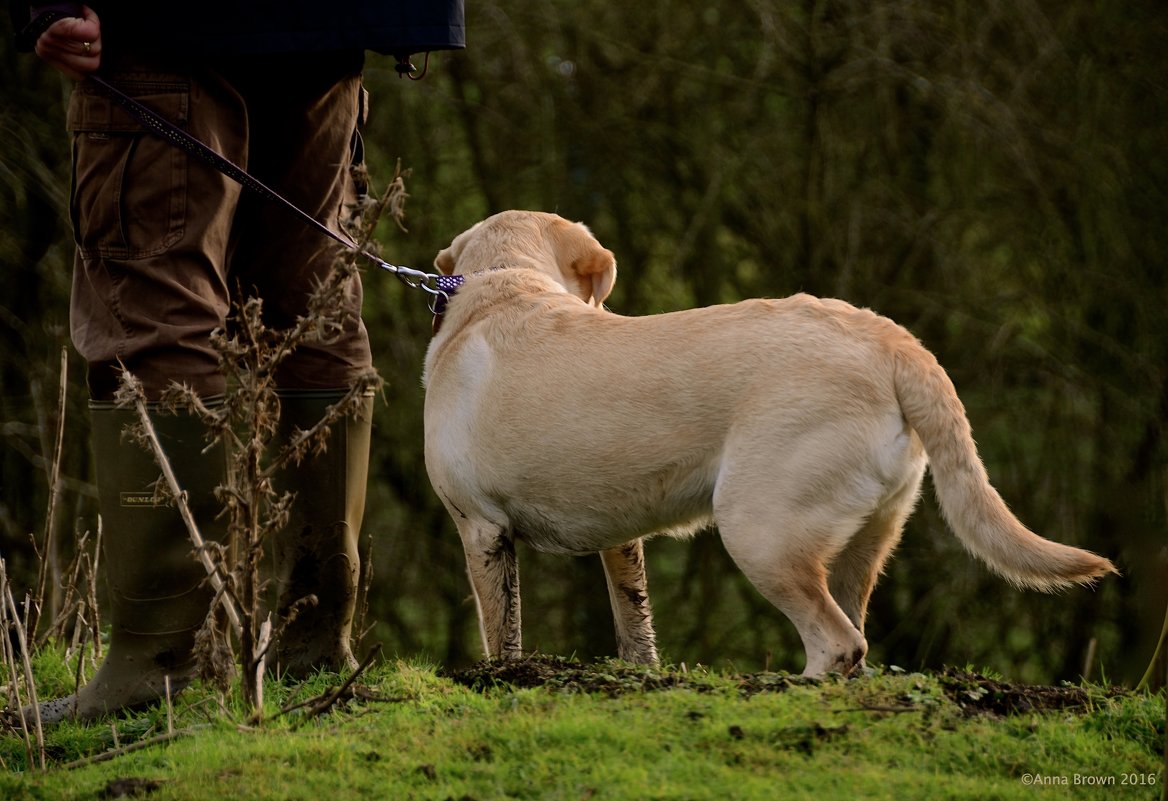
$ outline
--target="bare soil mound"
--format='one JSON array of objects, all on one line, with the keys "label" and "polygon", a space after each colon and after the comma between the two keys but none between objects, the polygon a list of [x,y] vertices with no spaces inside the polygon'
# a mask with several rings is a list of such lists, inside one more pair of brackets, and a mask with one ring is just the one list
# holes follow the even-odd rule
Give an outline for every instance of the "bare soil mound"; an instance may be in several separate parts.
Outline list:
[{"label": "bare soil mound", "polygon": [[[567,692],[592,693],[613,697],[628,693],[684,688],[706,693],[730,678],[744,696],[770,692],[781,692],[795,685],[815,685],[820,681],[783,673],[768,672],[741,674],[717,680],[703,671],[665,670],[605,660],[588,663],[556,656],[537,655],[517,660],[478,663],[465,669],[445,672],[452,681],[477,691],[499,688],[523,689],[541,687]],[[969,714],[988,714],[1002,716],[1083,708],[1099,697],[1114,697],[1129,692],[1120,688],[1086,689],[1072,685],[1050,686],[1013,683],[954,668],[948,668],[934,675],[947,697]]]}]

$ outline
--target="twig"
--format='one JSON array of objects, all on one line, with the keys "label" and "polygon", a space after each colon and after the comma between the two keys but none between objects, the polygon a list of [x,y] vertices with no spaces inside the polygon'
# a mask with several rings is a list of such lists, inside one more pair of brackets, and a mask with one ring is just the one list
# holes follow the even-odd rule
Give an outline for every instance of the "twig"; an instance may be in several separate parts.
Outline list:
[{"label": "twig", "polygon": [[97,579],[101,560],[104,532],[104,526],[99,515],[97,526],[97,535],[94,546],[93,557],[88,576],[88,607],[91,613],[90,634],[93,645],[94,666],[102,656],[101,637],[101,622],[100,609],[97,599]]},{"label": "twig", "polygon": [[74,679],[74,691],[73,695],[74,699],[73,713],[73,717],[76,717],[77,708],[79,701],[79,695],[82,682],[82,678],[85,659],[84,645],[87,637],[83,636],[81,640],[81,647],[77,655],[77,662]]},{"label": "twig", "polygon": [[362,577],[359,590],[361,599],[357,607],[352,629],[356,633],[354,641],[359,644],[364,641],[365,636],[374,628],[371,623],[367,629],[365,623],[368,616],[370,602],[369,598],[373,580],[373,555],[372,532],[367,532],[362,564]]},{"label": "twig", "polygon": [[1086,651],[1083,662],[1082,677],[1083,682],[1090,681],[1097,648],[1097,638],[1091,637],[1088,642]]},{"label": "twig", "polygon": [[200,724],[186,728],[165,733],[91,756],[70,762],[59,767],[64,770],[70,770],[111,760],[124,755],[130,753],[196,733],[201,730],[209,728],[209,724]]},{"label": "twig", "polygon": [[[223,591],[224,583],[217,566],[208,553],[205,541],[199,531],[186,499],[163,448],[158,439],[147,410],[145,401],[139,391],[135,398],[134,403],[144,434],[159,465],[195,548],[195,552],[207,573],[212,587],[217,593]],[[223,599],[224,609],[237,636],[241,636],[242,628],[241,618],[231,595],[224,592]]]},{"label": "twig", "polygon": [[8,633],[9,629],[19,625],[19,621],[9,621],[8,606],[5,602],[8,587],[5,562],[0,557],[0,629],[3,633],[0,643],[9,677],[9,696],[17,713],[26,756],[26,764],[34,765],[34,755],[31,736],[23,710],[19,687],[20,683],[20,671],[17,666],[13,642]]},{"label": "twig", "polygon": [[[44,770],[46,765],[46,755],[43,726],[32,667],[28,635],[27,619],[23,625],[17,625],[16,629],[22,654],[22,663],[28,685],[29,702],[33,713],[34,727],[41,769]],[[9,604],[15,616],[15,605],[10,589],[7,595]],[[26,595],[26,613],[29,601]]]},{"label": "twig", "polygon": [[[307,700],[286,706],[277,713],[276,718],[304,708],[308,710],[302,720],[308,720],[323,714],[333,707],[372,663],[381,650],[381,645],[377,644],[373,647],[365,658],[349,677],[338,687]],[[256,722],[254,718],[249,723]]]},{"label": "twig", "polygon": [[164,675],[164,683],[166,710],[167,726],[167,734],[174,734],[174,716],[172,692],[170,674]]},{"label": "twig", "polygon": [[[49,627],[38,640],[39,645],[55,639],[64,639],[68,621],[71,616],[76,620],[82,615],[79,610],[84,602],[78,598],[77,588],[82,585],[80,575],[83,568],[83,563],[87,542],[88,532],[79,539],[76,548],[76,553],[67,571],[69,578],[64,588],[65,592],[54,620]],[[75,625],[73,635],[75,640],[80,626]]]},{"label": "twig", "polygon": [[57,409],[57,422],[53,455],[49,473],[49,496],[44,533],[43,551],[41,556],[36,588],[36,601],[27,615],[31,618],[27,632],[29,639],[36,641],[36,630],[39,626],[47,585],[49,581],[49,564],[55,564],[54,552],[55,546],[56,509],[60,491],[60,476],[64,437],[67,389],[68,353],[67,347],[61,349],[59,390]]},{"label": "twig", "polygon": [[272,626],[270,614],[261,622],[257,643],[254,669],[255,673],[254,679],[255,683],[255,706],[254,717],[262,716],[264,695],[264,675],[266,667],[266,653],[272,639]]},{"label": "twig", "polygon": [[[0,603],[6,602],[14,625],[21,654],[25,679],[29,697],[29,704],[33,712],[34,729],[41,770],[45,769],[46,757],[42,724],[26,636],[26,624],[21,621],[6,575],[5,569],[3,583],[4,591],[4,598],[0,599]],[[23,707],[18,707],[18,713],[21,719],[22,727],[27,731]]]},{"label": "twig", "polygon": [[[1168,608],[1165,608],[1165,615],[1160,634],[1150,662],[1143,676],[1136,687],[1136,691],[1143,691],[1149,688],[1157,664],[1163,655],[1165,663],[1168,663]],[[1166,792],[1168,792],[1168,782],[1166,782]],[[1168,752],[1165,759],[1168,760]]]}]

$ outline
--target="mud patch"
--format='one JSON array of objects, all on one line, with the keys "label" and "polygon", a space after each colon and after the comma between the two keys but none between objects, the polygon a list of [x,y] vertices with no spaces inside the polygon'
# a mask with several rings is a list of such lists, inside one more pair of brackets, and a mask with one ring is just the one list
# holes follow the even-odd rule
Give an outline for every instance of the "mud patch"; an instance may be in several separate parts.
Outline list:
[{"label": "mud patch", "polygon": [[99,799],[111,799],[132,798],[148,796],[161,788],[164,782],[160,780],[137,778],[118,778],[110,781],[98,795]]},{"label": "mud patch", "polygon": [[[479,692],[495,688],[523,689],[541,687],[572,693],[593,693],[613,697],[631,693],[682,688],[700,692],[709,692],[716,686],[724,687],[724,677],[717,682],[703,670],[663,670],[609,660],[587,663],[556,656],[536,655],[521,659],[498,662],[481,662],[463,670],[445,671],[444,675],[457,683]],[[767,672],[732,677],[743,695],[782,691],[792,686],[811,684],[815,681],[782,673]]]},{"label": "mud patch", "polygon": [[1080,687],[1070,685],[1054,686],[1017,684],[997,680],[979,674],[948,667],[936,676],[946,696],[970,715],[981,714],[1004,716],[1042,712],[1083,709],[1103,698],[1115,698],[1131,692],[1118,687],[1095,688],[1090,692]]},{"label": "mud patch", "polygon": [[[586,663],[555,656],[537,655],[521,659],[492,662],[480,662],[462,670],[444,671],[446,676],[457,683],[479,692],[496,688],[523,689],[542,687],[572,693],[594,693],[614,697],[627,693],[683,687],[702,689],[703,683],[687,673],[664,673],[657,670],[609,661]],[[704,682],[704,688],[709,690],[710,682]]]},{"label": "mud patch", "polygon": [[[766,693],[782,692],[794,686],[812,686],[829,682],[864,682],[863,677],[847,679],[837,676],[817,680],[789,674],[766,672],[716,677],[701,669],[691,670],[664,670],[609,660],[588,663],[556,656],[537,655],[517,660],[478,663],[466,669],[440,672],[444,676],[475,691],[545,688],[567,693],[591,693],[614,697],[630,693],[682,688],[705,693],[724,686],[728,679],[736,684],[738,692],[745,697]],[[1081,710],[1103,699],[1119,697],[1131,692],[1118,687],[1086,689],[1071,685],[1051,686],[1010,683],[956,668],[947,668],[933,675],[946,697],[968,714],[1004,716],[1066,710]],[[914,711],[916,704],[911,702],[903,708],[890,711]]]}]

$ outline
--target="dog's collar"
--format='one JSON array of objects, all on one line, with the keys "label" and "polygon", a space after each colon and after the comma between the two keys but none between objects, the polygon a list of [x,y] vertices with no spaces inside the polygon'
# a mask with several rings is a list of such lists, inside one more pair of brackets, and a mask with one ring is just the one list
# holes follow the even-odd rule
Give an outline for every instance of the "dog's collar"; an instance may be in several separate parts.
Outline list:
[{"label": "dog's collar", "polygon": [[[431,305],[431,309],[434,315],[432,326],[432,336],[437,334],[441,325],[448,302],[451,298],[465,282],[466,276],[458,274],[452,275],[440,275],[435,278],[435,287],[437,291]],[[506,267],[500,266],[474,272],[472,276],[481,275],[485,273],[506,269]]]},{"label": "dog's collar", "polygon": [[431,309],[433,313],[432,336],[438,334],[449,300],[465,282],[465,277],[461,275],[439,275],[435,280],[435,286],[438,292],[434,297]]}]

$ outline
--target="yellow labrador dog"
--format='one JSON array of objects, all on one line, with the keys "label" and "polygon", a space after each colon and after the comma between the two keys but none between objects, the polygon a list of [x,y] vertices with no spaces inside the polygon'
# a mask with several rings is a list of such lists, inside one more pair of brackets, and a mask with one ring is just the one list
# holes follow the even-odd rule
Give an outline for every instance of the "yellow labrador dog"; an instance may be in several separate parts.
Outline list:
[{"label": "yellow labrador dog", "polygon": [[553,554],[601,553],[622,659],[651,664],[657,659],[642,553],[641,539],[656,534],[685,535],[714,523],[729,554],[757,589],[795,624],[806,650],[806,675],[852,671],[865,657],[864,623],[869,596],[916,502],[926,465],[930,464],[942,511],[964,546],[1012,584],[1047,591],[1116,572],[1107,559],[1041,538],[1019,523],[987,480],[961,401],[937,360],[906,330],[886,318],[843,302],[800,295],[642,317],[622,317],[601,307],[615,280],[616,262],[583,225],[546,213],[510,211],[490,217],[458,236],[435,259],[440,272],[465,276],[425,357],[425,459],[432,485],[453,518],[463,543],[487,657],[515,657],[521,654],[519,585],[514,540]]}]

